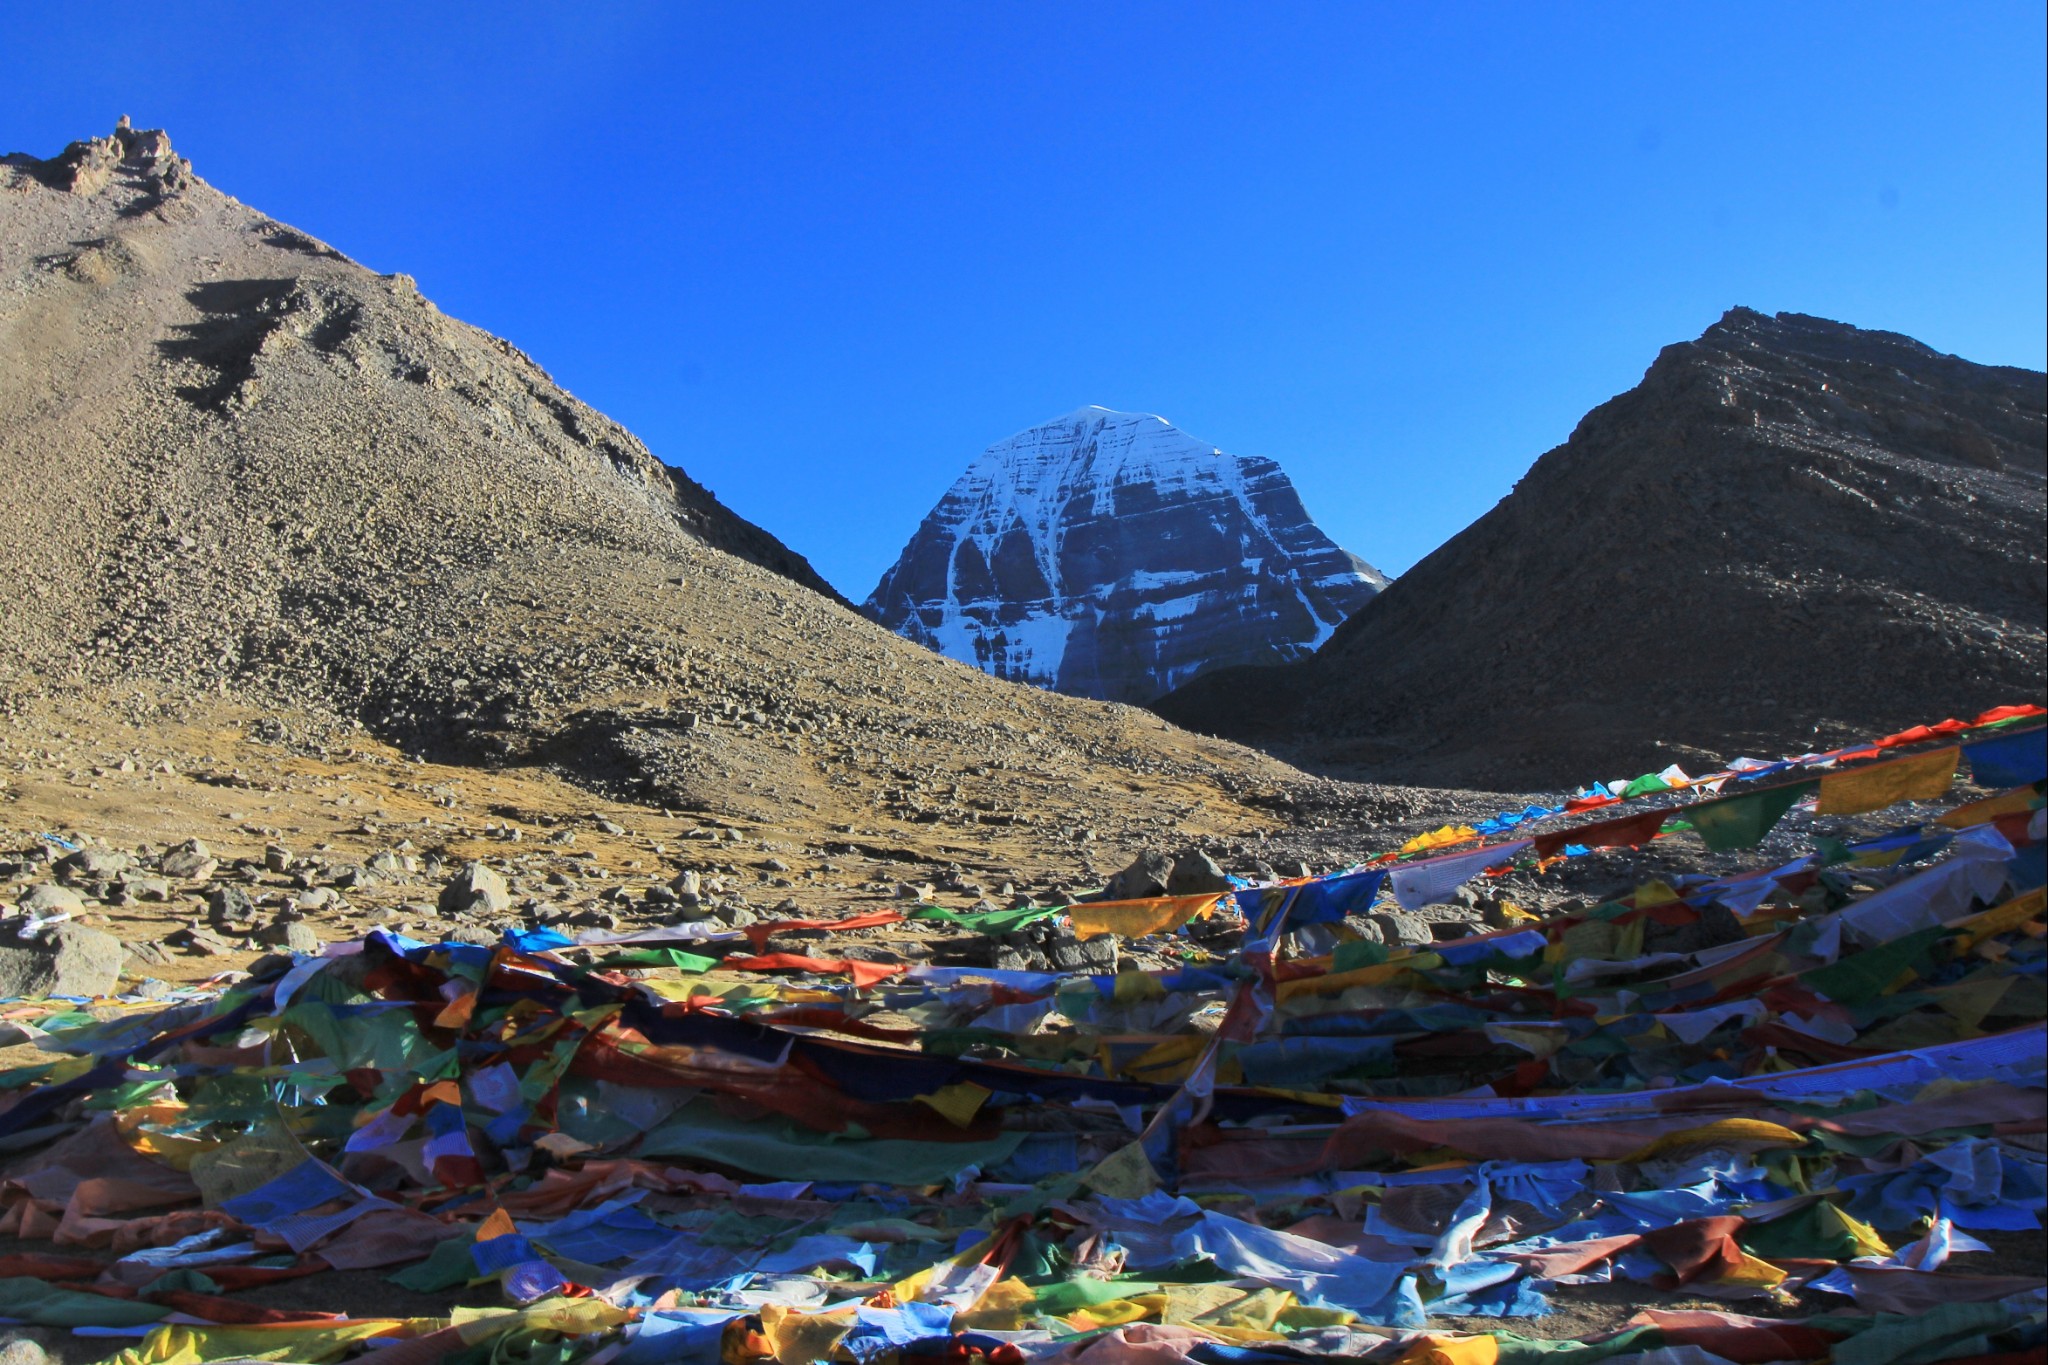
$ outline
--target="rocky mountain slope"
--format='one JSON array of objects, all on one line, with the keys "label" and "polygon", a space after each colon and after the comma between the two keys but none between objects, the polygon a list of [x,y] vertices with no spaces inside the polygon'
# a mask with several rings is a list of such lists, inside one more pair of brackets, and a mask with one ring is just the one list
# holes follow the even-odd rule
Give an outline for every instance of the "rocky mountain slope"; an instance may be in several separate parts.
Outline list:
[{"label": "rocky mountain slope", "polygon": [[17,154],[0,161],[0,459],[10,498],[0,529],[0,707],[21,743],[88,747],[95,717],[115,717],[132,732],[246,723],[309,754],[372,737],[432,760],[551,768],[585,785],[662,806],[920,847],[995,825],[1067,863],[1081,834],[1114,842],[1253,819],[1231,794],[1284,789],[1300,775],[1248,750],[1171,731],[1150,714],[1015,688],[905,642],[852,612],[793,554],[564,390],[512,345],[443,315],[403,276],[382,276],[203,183],[163,134],[122,130],[45,160]]},{"label": "rocky mountain slope", "polygon": [[1089,406],[989,446],[932,510],[865,604],[870,616],[906,637],[1003,678],[1082,696],[1143,703],[1215,666],[1284,662],[1307,655],[1387,582],[1374,568],[1336,545],[1312,522],[1284,472],[1269,458],[1231,456],[1196,440],[1157,417]]},{"label": "rocky mountain slope", "polygon": [[1944,356],[1909,338],[1805,316],[1734,309],[1696,341],[1667,347],[1637,387],[1589,413],[1565,444],[1543,455],[1507,498],[1382,593],[1306,663],[1209,675],[1156,704],[1160,714],[1195,729],[1261,742],[1320,766],[1396,780],[1517,788],[1643,771],[1676,759],[1796,750],[2043,695],[2048,376]]}]

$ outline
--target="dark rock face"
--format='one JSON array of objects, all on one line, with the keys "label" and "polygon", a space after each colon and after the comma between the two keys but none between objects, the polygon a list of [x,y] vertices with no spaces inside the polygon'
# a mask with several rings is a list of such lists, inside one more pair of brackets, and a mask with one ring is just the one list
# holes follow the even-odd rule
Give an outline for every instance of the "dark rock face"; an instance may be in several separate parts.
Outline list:
[{"label": "dark rock face", "polygon": [[1396,780],[1520,790],[1748,754],[1798,752],[2043,695],[2048,375],[1963,361],[1904,337],[1805,316],[1733,310],[1698,340],[1666,348],[1637,387],[1588,413],[1566,444],[1543,455],[1507,499],[1380,594],[1304,664],[1208,675],[1154,707],[1186,727],[1270,745],[1316,764]]},{"label": "dark rock face", "polygon": [[869,616],[899,633],[1002,678],[1095,698],[1143,703],[1217,665],[1285,662],[1305,656],[1387,582],[1373,567],[1338,547],[1314,525],[1285,475],[1272,460],[1231,456],[1194,440],[1157,417],[1087,408],[990,446],[934,508],[864,606]]}]

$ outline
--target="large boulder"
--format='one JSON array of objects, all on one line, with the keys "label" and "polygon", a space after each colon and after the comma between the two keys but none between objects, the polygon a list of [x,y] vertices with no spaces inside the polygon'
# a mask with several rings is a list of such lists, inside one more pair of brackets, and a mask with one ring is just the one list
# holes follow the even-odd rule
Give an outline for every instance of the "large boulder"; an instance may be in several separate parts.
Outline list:
[{"label": "large boulder", "polygon": [[1167,885],[1173,871],[1173,862],[1163,853],[1148,851],[1139,855],[1132,863],[1109,879],[1105,889],[1104,900],[1117,901],[1154,898],[1167,894]]},{"label": "large boulder", "polygon": [[78,915],[85,911],[85,902],[76,892],[53,883],[40,883],[25,890],[18,899],[18,908],[22,914],[40,918],[48,918],[58,915]]},{"label": "large boulder", "polygon": [[55,869],[60,878],[69,882],[113,880],[131,865],[132,859],[126,854],[110,850],[87,847],[71,853],[56,862]]},{"label": "large boulder", "polygon": [[0,998],[40,998],[53,995],[97,997],[113,994],[126,953],[121,942],[113,935],[70,922],[49,926],[33,937],[20,937],[21,921],[0,932]]},{"label": "large boulder", "polygon": [[510,902],[509,889],[503,876],[481,862],[472,861],[444,886],[439,896],[438,907],[442,915],[500,915],[508,909]]},{"label": "large boulder", "polygon": [[1223,870],[1210,856],[1198,849],[1183,851],[1174,861],[1166,885],[1167,894],[1177,896],[1230,892],[1234,887]]}]

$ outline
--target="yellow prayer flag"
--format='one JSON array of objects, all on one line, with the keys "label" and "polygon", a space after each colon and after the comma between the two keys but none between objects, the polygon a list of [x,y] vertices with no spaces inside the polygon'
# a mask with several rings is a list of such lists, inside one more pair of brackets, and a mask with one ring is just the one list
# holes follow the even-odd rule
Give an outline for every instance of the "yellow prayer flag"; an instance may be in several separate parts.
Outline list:
[{"label": "yellow prayer flag", "polygon": [[[387,1318],[323,1322],[316,1325],[284,1324],[208,1327],[169,1324],[153,1329],[140,1343],[112,1357],[109,1365],[201,1365],[205,1362],[239,1360],[322,1362],[342,1355],[358,1342],[408,1329],[408,1320]],[[418,1324],[431,1331],[441,1324],[429,1321]]]},{"label": "yellow prayer flag", "polygon": [[1141,1145],[1134,1140],[1102,1160],[1084,1177],[1083,1184],[1099,1193],[1113,1198],[1130,1199],[1139,1198],[1159,1187],[1159,1179]]},{"label": "yellow prayer flag", "polygon": [[1491,1335],[1456,1337],[1430,1335],[1416,1343],[1397,1359],[1394,1365],[1495,1365],[1499,1358],[1498,1339]]},{"label": "yellow prayer flag", "polygon": [[954,1321],[956,1327],[973,1330],[1002,1331],[1021,1330],[1036,1301],[1033,1289],[1015,1277],[1009,1277],[996,1282],[975,1307],[957,1316]]},{"label": "yellow prayer flag", "polygon": [[1634,1162],[1643,1161],[1664,1152],[1695,1145],[1706,1147],[1743,1145],[1801,1147],[1806,1140],[1798,1133],[1781,1125],[1761,1120],[1742,1118],[1728,1118],[1700,1126],[1665,1134],[1625,1159]]},{"label": "yellow prayer flag", "polygon": [[1999,816],[2029,812],[2040,803],[2040,794],[2030,785],[1968,803],[1937,817],[1935,823],[1951,828],[1958,829],[1989,821]]},{"label": "yellow prayer flag", "polygon": [[1111,1300],[1077,1309],[1067,1314],[1064,1320],[1077,1331],[1087,1332],[1145,1320],[1153,1315],[1155,1310],[1145,1303],[1129,1298]]},{"label": "yellow prayer flag", "polygon": [[806,1365],[829,1358],[838,1342],[857,1325],[857,1309],[849,1307],[824,1313],[810,1313],[773,1303],[762,1305],[759,1311],[763,1336],[768,1342],[778,1365]]},{"label": "yellow prayer flag", "polygon": [[1817,813],[1824,815],[1848,815],[1876,811],[1905,800],[1930,800],[1945,794],[1952,784],[1960,754],[1959,747],[1949,747],[1926,754],[1889,761],[1843,772],[1829,773],[1821,778]]},{"label": "yellow prayer flag", "polygon": [[970,1124],[982,1105],[993,1092],[986,1088],[971,1082],[960,1082],[939,1088],[936,1092],[915,1096],[916,1101],[925,1104],[957,1126],[964,1128]]},{"label": "yellow prayer flag", "polygon": [[1434,831],[1419,835],[1406,842],[1397,852],[1405,854],[1472,840],[1479,837],[1477,830],[1469,826],[1456,826],[1447,824]]},{"label": "yellow prayer flag", "polygon": [[2040,887],[1962,921],[1956,926],[1964,932],[1958,947],[1960,951],[1967,951],[1986,939],[2015,928],[2048,911],[2048,887]]},{"label": "yellow prayer flag", "polygon": [[1075,937],[1084,940],[1111,933],[1130,938],[1176,930],[1196,918],[1210,915],[1221,897],[1217,893],[1195,896],[1169,897],[1073,905],[1067,909]]}]

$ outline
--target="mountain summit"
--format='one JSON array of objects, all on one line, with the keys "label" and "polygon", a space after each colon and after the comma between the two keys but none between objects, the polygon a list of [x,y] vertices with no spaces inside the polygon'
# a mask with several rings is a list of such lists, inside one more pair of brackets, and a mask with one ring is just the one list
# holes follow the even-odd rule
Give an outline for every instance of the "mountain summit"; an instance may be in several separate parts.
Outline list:
[{"label": "mountain summit", "polygon": [[1275,744],[1384,779],[1522,789],[1717,757],[1803,751],[2042,695],[2044,672],[2044,476],[2048,468],[2048,375],[1972,363],[1903,336],[1802,315],[1735,308],[1697,339],[1664,348],[1637,387],[1597,407],[1492,510],[1413,568],[1301,665],[1211,674],[1157,704],[1158,713],[1188,727]]},{"label": "mountain summit", "polygon": [[1003,678],[1095,698],[1143,704],[1213,666],[1284,662],[1305,656],[1387,583],[1378,570],[1336,545],[1311,521],[1288,477],[1272,459],[1231,455],[1187,435],[1158,416],[1085,407],[989,446],[931,511],[864,605],[868,615],[902,635]]}]

